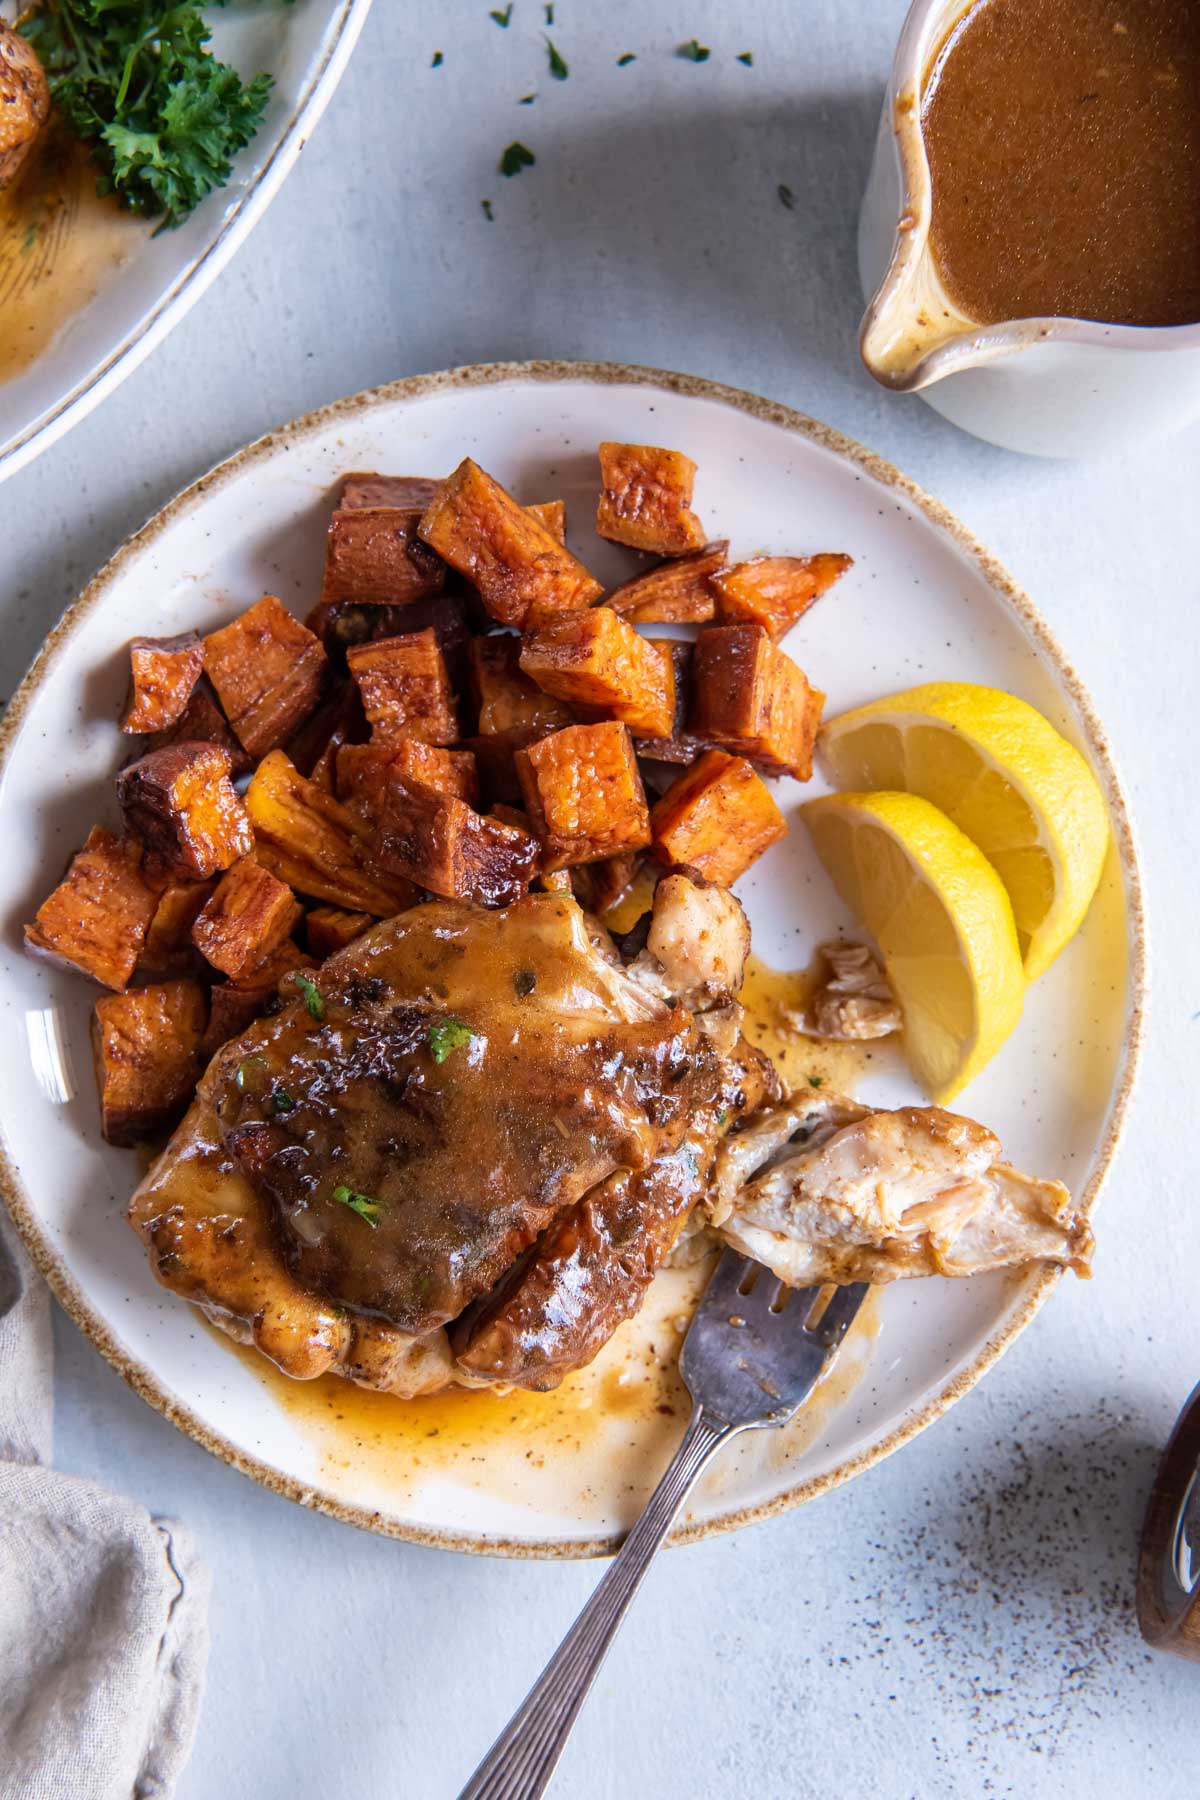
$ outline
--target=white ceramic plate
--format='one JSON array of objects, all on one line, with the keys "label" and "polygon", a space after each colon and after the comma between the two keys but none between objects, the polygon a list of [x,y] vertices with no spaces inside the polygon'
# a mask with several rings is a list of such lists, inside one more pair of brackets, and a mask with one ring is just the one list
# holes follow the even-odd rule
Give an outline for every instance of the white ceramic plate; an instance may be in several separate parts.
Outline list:
[{"label": "white ceramic plate", "polygon": [[[0,480],[19,469],[98,404],[161,342],[218,275],[279,190],[338,83],[369,11],[371,0],[304,0],[287,8],[270,0],[254,0],[212,14],[214,55],[232,63],[246,79],[262,70],[271,73],[275,83],[259,133],[236,161],[229,185],[209,197],[178,229],[154,237],[134,221],[124,221],[125,243],[110,229],[104,246],[125,259],[89,302],[72,315],[50,346],[23,370],[0,383]],[[15,0],[0,0],[0,17],[12,18]]]},{"label": "white ceramic plate", "polygon": [[[89,984],[22,957],[18,933],[94,820],[110,817],[129,636],[215,626],[270,589],[302,613],[317,595],[331,486],[347,468],[443,474],[468,452],[529,501],[565,495],[573,544],[603,577],[617,573],[623,554],[592,536],[599,439],[622,438],[679,446],[698,460],[697,509],[739,557],[763,551],[849,550],[856,566],[795,630],[788,645],[837,710],[924,679],[951,677],[1003,685],[1041,707],[1089,756],[1113,809],[1114,852],[1086,928],[1029,998],[1023,1026],[960,1104],[995,1128],[1018,1165],[1063,1178],[1090,1208],[1113,1154],[1137,1056],[1143,960],[1138,878],[1125,813],[1097,722],[1054,641],[1007,576],[939,506],[862,449],[784,408],[691,379],[601,366],[525,365],[414,379],[337,405],[269,436],[196,483],[119,553],[59,626],[12,706],[0,775],[0,1005],[0,1125],[11,1205],[26,1241],[72,1315],[144,1395],[214,1451],[274,1488],[361,1524],[430,1542],[520,1554],[583,1554],[606,1546],[653,1481],[680,1426],[678,1390],[656,1370],[678,1329],[687,1277],[661,1276],[646,1312],[558,1395],[407,1403],[270,1379],[155,1285],[121,1212],[138,1175],[133,1156],[101,1145],[87,1044]],[[1055,1285],[1052,1274],[896,1284],[879,1295],[836,1386],[796,1430],[741,1440],[692,1503],[683,1534],[723,1528],[804,1498],[865,1467],[928,1423],[982,1374]],[[816,943],[846,921],[799,827],[742,881],[758,954],[777,968],[802,968]],[[894,1052],[875,1061],[863,1097],[892,1105],[917,1096]],[[802,790],[785,783],[780,802],[792,812]]]}]

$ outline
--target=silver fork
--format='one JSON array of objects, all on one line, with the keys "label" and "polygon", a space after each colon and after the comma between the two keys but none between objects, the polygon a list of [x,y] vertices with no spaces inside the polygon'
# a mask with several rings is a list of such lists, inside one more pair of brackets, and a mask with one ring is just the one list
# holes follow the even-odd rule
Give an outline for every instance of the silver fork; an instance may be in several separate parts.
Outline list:
[{"label": "silver fork", "polygon": [[788,1289],[758,1263],[725,1250],[690,1325],[682,1350],[679,1369],[694,1404],[688,1429],[664,1476],[611,1566],[516,1714],[462,1791],[459,1800],[535,1800],[545,1792],[578,1715],[624,1617],[684,1501],[707,1463],[729,1440],[745,1430],[786,1424],[804,1403],[838,1349],[869,1290],[864,1284],[838,1288],[823,1306],[827,1288]]}]

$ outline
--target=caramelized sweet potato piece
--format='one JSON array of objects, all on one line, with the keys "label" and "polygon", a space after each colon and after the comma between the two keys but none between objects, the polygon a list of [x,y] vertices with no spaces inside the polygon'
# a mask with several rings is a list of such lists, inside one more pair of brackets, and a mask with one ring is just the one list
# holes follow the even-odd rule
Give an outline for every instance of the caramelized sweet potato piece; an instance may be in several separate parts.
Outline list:
[{"label": "caramelized sweet potato piece", "polygon": [[280,982],[298,969],[308,969],[315,966],[313,958],[305,954],[293,940],[287,940],[262,962],[236,981],[230,980],[214,985],[210,991],[209,1022],[200,1048],[207,1058],[231,1038],[240,1034],[253,1020],[278,1004]]},{"label": "caramelized sweet potato piece", "polygon": [[473,755],[478,776],[482,805],[489,809],[497,802],[513,805],[521,805],[523,797],[515,762],[516,753],[551,733],[555,727],[543,725],[521,727],[465,739],[460,747]]},{"label": "caramelized sweet potato piece", "polygon": [[314,709],[320,697],[327,669],[327,656],[318,638],[287,611],[276,597],[268,594],[237,619],[204,640],[205,667],[235,734],[251,757],[258,758],[284,743]]},{"label": "caramelized sweet potato piece", "polygon": [[526,807],[543,847],[543,867],[552,870],[643,848],[650,843],[649,815],[645,795],[627,727],[617,721],[567,727],[517,752],[515,761]]},{"label": "caramelized sweet potato piece", "polygon": [[402,605],[440,592],[446,580],[446,565],[416,535],[423,510],[380,505],[369,507],[359,505],[334,512],[328,529],[321,599],[324,604],[344,602]]},{"label": "caramelized sweet potato piece", "polygon": [[329,906],[321,906],[312,909],[306,916],[306,939],[312,955],[320,961],[348,945],[373,925],[375,920],[368,913],[349,911]]},{"label": "caramelized sweet potato piece", "polygon": [[531,834],[476,811],[457,798],[441,794],[419,782],[401,778],[390,782],[383,816],[381,852],[385,865],[439,896],[489,905],[510,905],[526,892],[538,863],[539,845]]},{"label": "caramelized sweet potato piece", "polygon": [[692,727],[696,734],[745,757],[771,773],[787,773],[805,781],[811,777],[813,748],[818,731],[824,695],[810,686],[802,670],[756,625],[709,627],[697,639],[693,663],[694,691]]},{"label": "caramelized sweet potato piece", "polygon": [[376,743],[396,743],[405,738],[415,738],[438,746],[456,742],[459,732],[456,704],[444,658],[432,627],[421,631],[358,646],[347,652],[347,662],[362,697],[363,708]]},{"label": "caramelized sweet potato piece", "polygon": [[147,754],[121,771],[116,780],[117,795],[127,827],[144,844],[150,865],[200,881],[226,868],[250,851],[253,839],[249,820],[230,778],[231,759],[228,752],[210,743],[180,743]]},{"label": "caramelized sweet potato piece", "polygon": [[606,604],[632,624],[706,622],[715,617],[716,599],[713,579],[725,566],[729,540],[717,540],[701,550],[664,562],[657,567],[622,584],[607,596]]},{"label": "caramelized sweet potato piece", "polygon": [[341,510],[386,507],[421,511],[431,503],[442,483],[436,478],[409,476],[391,476],[374,472],[353,472],[344,476],[340,502]]},{"label": "caramelized sweet potato piece", "polygon": [[147,734],[166,730],[178,722],[185,710],[203,670],[203,647],[197,632],[187,632],[176,636],[163,638],[135,637],[130,644],[130,696],[120,729],[126,734]]},{"label": "caramelized sweet potato piece", "polygon": [[381,817],[389,780],[394,776],[411,778],[474,805],[478,802],[478,781],[473,754],[465,751],[443,749],[412,739],[393,744],[345,745],[338,754],[335,791],[340,799],[377,823]]},{"label": "caramelized sweet potato piece", "polygon": [[489,613],[503,624],[523,628],[531,615],[585,607],[601,596],[602,588],[577,559],[560,544],[551,531],[517,502],[490,476],[468,457],[445,483],[421,519],[420,535],[441,557],[476,586]]},{"label": "caramelized sweet potato piece", "polygon": [[306,626],[322,639],[329,656],[342,663],[351,647],[433,628],[454,685],[459,686],[465,678],[468,645],[472,634],[472,606],[478,603],[460,592],[443,592],[424,600],[416,600],[403,607],[343,602],[317,605],[307,616]]},{"label": "caramelized sweet potato piece", "polygon": [[156,905],[137,964],[137,973],[155,978],[181,975],[202,969],[203,964],[191,940],[191,927],[212,893],[217,881],[213,878],[205,881],[173,881],[163,888]]},{"label": "caramelized sweet potato piece", "polygon": [[655,737],[637,736],[635,746],[639,759],[649,759],[666,763],[691,763],[708,746],[688,729],[687,721],[691,711],[693,643],[676,640],[648,640],[663,654],[669,656],[672,665],[673,681],[674,713],[669,734]]},{"label": "caramelized sweet potato piece", "polygon": [[746,760],[714,749],[706,752],[656,803],[651,814],[654,853],[665,865],[692,867],[713,882],[730,885],[770,846],[786,834],[786,823],[770,791]]},{"label": "caramelized sweet potato piece", "polygon": [[254,826],[256,858],[296,892],[345,908],[387,918],[413,904],[416,898],[411,886],[379,869],[372,845],[373,828],[353,811],[300,775],[282,752],[273,752],[259,765],[246,792],[246,805]]},{"label": "caramelized sweet potato piece", "polygon": [[649,642],[608,607],[604,606],[558,615],[527,635],[520,656],[520,668],[545,690],[566,701],[617,718],[637,734],[652,737],[670,735],[674,719],[674,669],[670,653]]},{"label": "caramelized sweet potato piece", "polygon": [[73,859],[65,877],[38,910],[34,922],[24,928],[26,949],[82,971],[109,988],[123,990],[129,982],[157,904],[156,886],[144,875],[142,848],[136,840],[119,837],[99,825],[92,830],[82,850]]},{"label": "caramelized sweet potato piece", "polygon": [[637,549],[672,556],[703,549],[708,537],[698,517],[690,510],[697,464],[683,453],[654,446],[607,442],[599,444],[602,490],[597,513],[597,531],[601,536]]},{"label": "caramelized sweet potato piece", "polygon": [[[347,742],[364,742],[369,735],[369,728],[363,712],[358,688],[352,680],[341,678],[328,697],[284,747],[289,759],[300,772],[311,779],[323,758],[329,765],[335,760],[338,747]],[[332,788],[331,775],[329,781],[320,784]]]},{"label": "caramelized sweet potato piece", "polygon": [[192,929],[192,941],[213,967],[235,980],[263,962],[291,933],[302,915],[291,889],[250,856],[233,865],[218,883],[213,894],[198,915]]},{"label": "caramelized sweet potato piece", "polygon": [[179,743],[201,742],[214,744],[228,752],[231,763],[231,775],[237,777],[251,767],[251,759],[233,732],[206,677],[202,676],[194,689],[180,718],[169,728],[149,735],[138,755]]},{"label": "caramelized sweet potato piece", "polygon": [[479,734],[490,735],[532,727],[550,731],[575,722],[570,707],[546,692],[521,668],[522,640],[510,633],[472,639],[469,649],[469,665],[471,693],[477,709]]},{"label": "caramelized sweet potato piece", "polygon": [[102,1135],[112,1144],[131,1145],[174,1123],[189,1103],[202,1070],[201,1041],[207,1024],[208,1004],[205,988],[198,981],[183,979],[102,997],[95,1004],[92,1025],[93,1054],[100,1100]]},{"label": "caramelized sweet potato piece", "polygon": [[571,887],[580,905],[597,916],[602,916],[622,899],[637,876],[645,861],[645,853],[637,851],[606,858],[593,863],[573,867],[570,871]]},{"label": "caramelized sweet potato piece", "polygon": [[566,511],[565,502],[562,499],[528,505],[525,510],[547,529],[559,544],[564,544],[566,535]]},{"label": "caramelized sweet potato piece", "polygon": [[822,553],[804,557],[774,556],[742,562],[713,576],[712,585],[717,595],[717,615],[722,622],[759,624],[775,641],[782,637],[806,610],[852,565],[853,558],[842,554]]}]

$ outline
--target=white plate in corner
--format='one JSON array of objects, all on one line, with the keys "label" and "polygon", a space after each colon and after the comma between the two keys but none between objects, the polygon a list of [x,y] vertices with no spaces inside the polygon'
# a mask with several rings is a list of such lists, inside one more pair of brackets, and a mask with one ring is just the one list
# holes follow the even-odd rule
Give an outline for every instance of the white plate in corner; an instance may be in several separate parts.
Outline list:
[{"label": "white plate in corner", "polygon": [[[213,54],[235,66],[246,80],[265,70],[275,82],[260,129],[251,144],[237,156],[229,184],[208,197],[180,227],[156,237],[131,218],[106,234],[105,246],[123,260],[90,300],[68,319],[50,345],[21,371],[0,382],[0,481],[28,463],[114,390],[190,310],[252,230],[283,183],[338,84],[370,9],[371,0],[303,0],[294,6],[242,5],[211,14]],[[13,7],[0,3],[0,17],[11,20]]]},{"label": "white plate in corner", "polygon": [[[997,1130],[1010,1160],[1039,1174],[1062,1177],[1090,1211],[1110,1166],[1132,1088],[1145,992],[1139,874],[1123,802],[1095,712],[1049,631],[1006,574],[954,519],[890,467],[826,428],[774,404],[691,378],[607,365],[532,364],[476,368],[404,381],[312,414],[239,453],[175,500],[122,549],[67,615],[11,705],[0,753],[0,1144],[10,1205],[26,1242],[72,1316],[143,1395],[214,1453],[275,1490],[361,1526],[445,1547],[519,1555],[580,1556],[608,1549],[652,1485],[681,1426],[677,1393],[653,1385],[647,1366],[680,1329],[687,1277],[661,1275],[645,1311],[557,1395],[405,1403],[269,1379],[155,1284],[121,1212],[139,1173],[134,1156],[100,1143],[88,1051],[89,983],[22,956],[19,931],[96,818],[111,818],[127,640],[136,633],[213,627],[271,589],[302,614],[317,596],[330,489],[348,468],[444,474],[468,452],[529,501],[565,496],[571,543],[604,579],[618,574],[623,555],[592,535],[598,440],[658,441],[686,451],[699,463],[696,509],[735,554],[844,549],[856,566],[792,632],[787,646],[827,695],[831,713],[922,680],[953,677],[1007,687],[1040,707],[1087,755],[1109,798],[1115,841],[1099,896],[1079,937],[1030,995],[1021,1029],[958,1104]],[[699,1536],[772,1514],[858,1473],[934,1420],[982,1375],[1053,1290],[1057,1274],[898,1283],[872,1298],[870,1326],[797,1431],[753,1434],[731,1450],[699,1491],[676,1537]],[[777,968],[799,968],[845,916],[799,828],[741,882],[759,955]],[[885,1105],[919,1098],[896,1055],[883,1055],[861,1093]],[[780,802],[790,812],[802,790],[784,783]]]}]

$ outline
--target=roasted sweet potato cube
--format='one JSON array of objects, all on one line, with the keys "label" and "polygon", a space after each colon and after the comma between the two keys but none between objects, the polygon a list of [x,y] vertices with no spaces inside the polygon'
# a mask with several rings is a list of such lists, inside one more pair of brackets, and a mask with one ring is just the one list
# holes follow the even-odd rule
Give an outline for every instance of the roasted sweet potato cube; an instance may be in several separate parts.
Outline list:
[{"label": "roasted sweet potato cube", "polygon": [[375,923],[371,915],[328,906],[321,906],[312,909],[306,916],[306,937],[309,949],[314,957],[320,960],[344,948],[360,936]]},{"label": "roasted sweet potato cube", "polygon": [[525,804],[543,848],[543,867],[551,870],[643,848],[650,843],[648,808],[628,729],[617,721],[567,727],[517,752],[515,760]]},{"label": "roasted sweet potato cube", "polygon": [[250,856],[241,860],[226,872],[194,922],[191,939],[210,965],[235,980],[263,962],[291,934],[302,913],[290,887]]},{"label": "roasted sweet potato cube", "polygon": [[102,1134],[110,1144],[131,1145],[175,1123],[190,1101],[202,1070],[201,1044],[208,1017],[208,998],[201,982],[183,979],[102,997],[95,1004],[92,1025],[93,1054],[100,1100]]},{"label": "roasted sweet potato cube", "polygon": [[384,507],[423,511],[436,495],[441,485],[440,479],[411,476],[391,476],[374,472],[354,472],[345,475],[339,504],[341,509],[370,508]]},{"label": "roasted sweet potato cube", "polygon": [[565,543],[566,531],[566,510],[565,503],[562,499],[541,503],[537,503],[527,506],[526,511],[543,525],[560,544]]},{"label": "roasted sweet potato cube", "polygon": [[413,904],[416,898],[411,886],[380,869],[373,847],[374,826],[301,775],[282,752],[273,752],[259,765],[246,792],[246,805],[254,826],[256,859],[296,892],[344,908],[387,918]]},{"label": "roasted sweet potato cube", "polygon": [[122,732],[129,734],[150,734],[168,729],[182,717],[203,670],[203,645],[196,631],[164,638],[136,637],[130,643],[130,697],[121,725]]},{"label": "roasted sweet potato cube", "polygon": [[475,806],[478,800],[478,782],[474,757],[469,752],[443,749],[415,740],[403,740],[397,744],[344,745],[338,756],[335,791],[345,804],[357,808],[376,823],[381,818],[388,784],[393,775],[417,780]]},{"label": "roasted sweet potato cube", "polygon": [[701,633],[696,643],[693,664],[693,711],[691,723],[694,733],[743,756],[770,773],[795,775],[800,781],[811,778],[813,748],[818,731],[824,695],[810,686],[802,670],[756,625],[710,627]]},{"label": "roasted sweet potato cube", "polygon": [[597,532],[602,536],[637,549],[672,556],[703,549],[708,537],[691,504],[697,464],[683,453],[654,446],[608,442],[599,444],[602,490],[597,513]]},{"label": "roasted sweet potato cube", "polygon": [[691,708],[693,644],[677,640],[647,640],[655,644],[660,653],[670,657],[673,678],[674,712],[670,733],[664,736],[652,737],[636,736],[635,747],[639,758],[668,763],[691,763],[708,746],[690,731],[687,724]]},{"label": "roasted sweet potato cube", "polygon": [[[311,778],[324,757],[328,763],[335,762],[338,747],[347,742],[364,742],[370,734],[356,683],[347,678],[341,678],[324,701],[283,748],[289,759],[302,774]],[[332,788],[332,776],[328,784],[322,783]]]},{"label": "roasted sweet potato cube", "polygon": [[423,510],[381,505],[344,507],[333,514],[328,530],[321,599],[324,604],[343,602],[402,605],[438,593],[446,583],[446,565],[416,534]]},{"label": "roasted sweet potato cube", "polygon": [[514,759],[518,751],[548,735],[553,728],[542,726],[527,726],[466,739],[461,746],[474,756],[483,808],[489,809],[496,803],[521,805],[523,797]]},{"label": "roasted sweet potato cube", "polygon": [[230,778],[231,759],[228,752],[213,744],[183,742],[147,754],[121,771],[115,784],[126,827],[146,846],[147,866],[200,881],[226,868],[250,851],[253,839],[249,820]]},{"label": "roasted sweet potato cube", "polygon": [[165,730],[148,735],[142,748],[134,757],[178,743],[202,742],[214,744],[227,751],[230,757],[232,776],[237,777],[252,767],[252,761],[233,732],[206,677],[202,676],[194,689],[180,718]]},{"label": "roasted sweet potato cube", "polygon": [[707,751],[656,803],[651,814],[654,853],[665,865],[693,867],[710,880],[725,885],[732,883],[767,849],[786,834],[787,824],[768,788],[746,760],[715,749]]},{"label": "roasted sweet potato cube", "polygon": [[532,835],[492,817],[482,815],[457,798],[441,794],[419,782],[399,778],[389,784],[381,835],[381,854],[387,866],[435,894],[490,906],[513,904],[527,889],[538,864],[539,844]]},{"label": "roasted sweet potato cube", "polygon": [[285,743],[320,700],[327,667],[326,653],[317,636],[290,614],[276,597],[267,595],[229,625],[209,635],[204,642],[205,669],[214,686],[232,728],[247,752],[255,759]]},{"label": "roasted sweet potato cube", "polygon": [[715,616],[716,598],[713,577],[725,567],[729,540],[719,540],[696,552],[663,562],[657,567],[622,584],[607,596],[606,604],[632,624],[665,623],[704,623]]},{"label": "roasted sweet potato cube", "polygon": [[674,673],[671,655],[645,639],[608,607],[603,606],[550,618],[526,637],[520,656],[520,666],[540,687],[561,699],[617,718],[638,734],[651,737],[670,735],[674,719]]},{"label": "roasted sweet potato cube", "polygon": [[82,850],[73,859],[65,877],[38,910],[34,922],[24,927],[25,948],[82,971],[109,988],[123,991],[131,977],[157,904],[157,885],[145,876],[141,844],[97,826],[92,830]]},{"label": "roasted sweet potato cube", "polygon": [[405,738],[415,738],[438,746],[456,742],[459,732],[456,704],[444,658],[432,627],[421,631],[358,646],[348,651],[347,662],[361,695],[364,712],[371,727],[373,741],[394,744]]},{"label": "roasted sweet potato cube", "polygon": [[139,974],[156,978],[181,975],[201,970],[204,965],[192,942],[191,929],[195,919],[210,897],[216,884],[216,878],[200,882],[174,880],[162,889],[136,966]]},{"label": "roasted sweet potato cube", "polygon": [[303,952],[295,942],[289,939],[239,979],[218,983],[211,988],[209,1018],[201,1048],[206,1057],[243,1031],[255,1019],[267,1011],[277,1009],[280,1003],[279,989],[281,981],[299,969],[309,970],[315,966],[314,959]]},{"label": "roasted sweet potato cube", "polygon": [[489,613],[503,624],[523,629],[533,609],[540,614],[588,606],[602,594],[601,586],[545,525],[517,503],[492,477],[467,457],[443,486],[422,517],[419,534],[441,557],[476,586]]},{"label": "roasted sweet potato cube", "polygon": [[711,583],[717,594],[717,615],[723,623],[747,622],[759,625],[777,641],[793,624],[852,564],[853,558],[842,554],[822,553],[804,557],[783,556],[765,557],[743,562],[714,575]]},{"label": "roasted sweet potato cube", "polygon": [[569,705],[544,691],[521,667],[522,640],[510,633],[472,639],[469,648],[470,689],[478,711],[478,732],[489,735],[532,727],[548,732],[575,722]]},{"label": "roasted sweet potato cube", "polygon": [[479,609],[474,597],[458,592],[444,592],[402,607],[342,602],[318,605],[309,613],[305,624],[321,638],[330,657],[340,664],[352,647],[433,628],[453,683],[456,687],[465,680],[468,645],[472,634],[472,608]]}]

